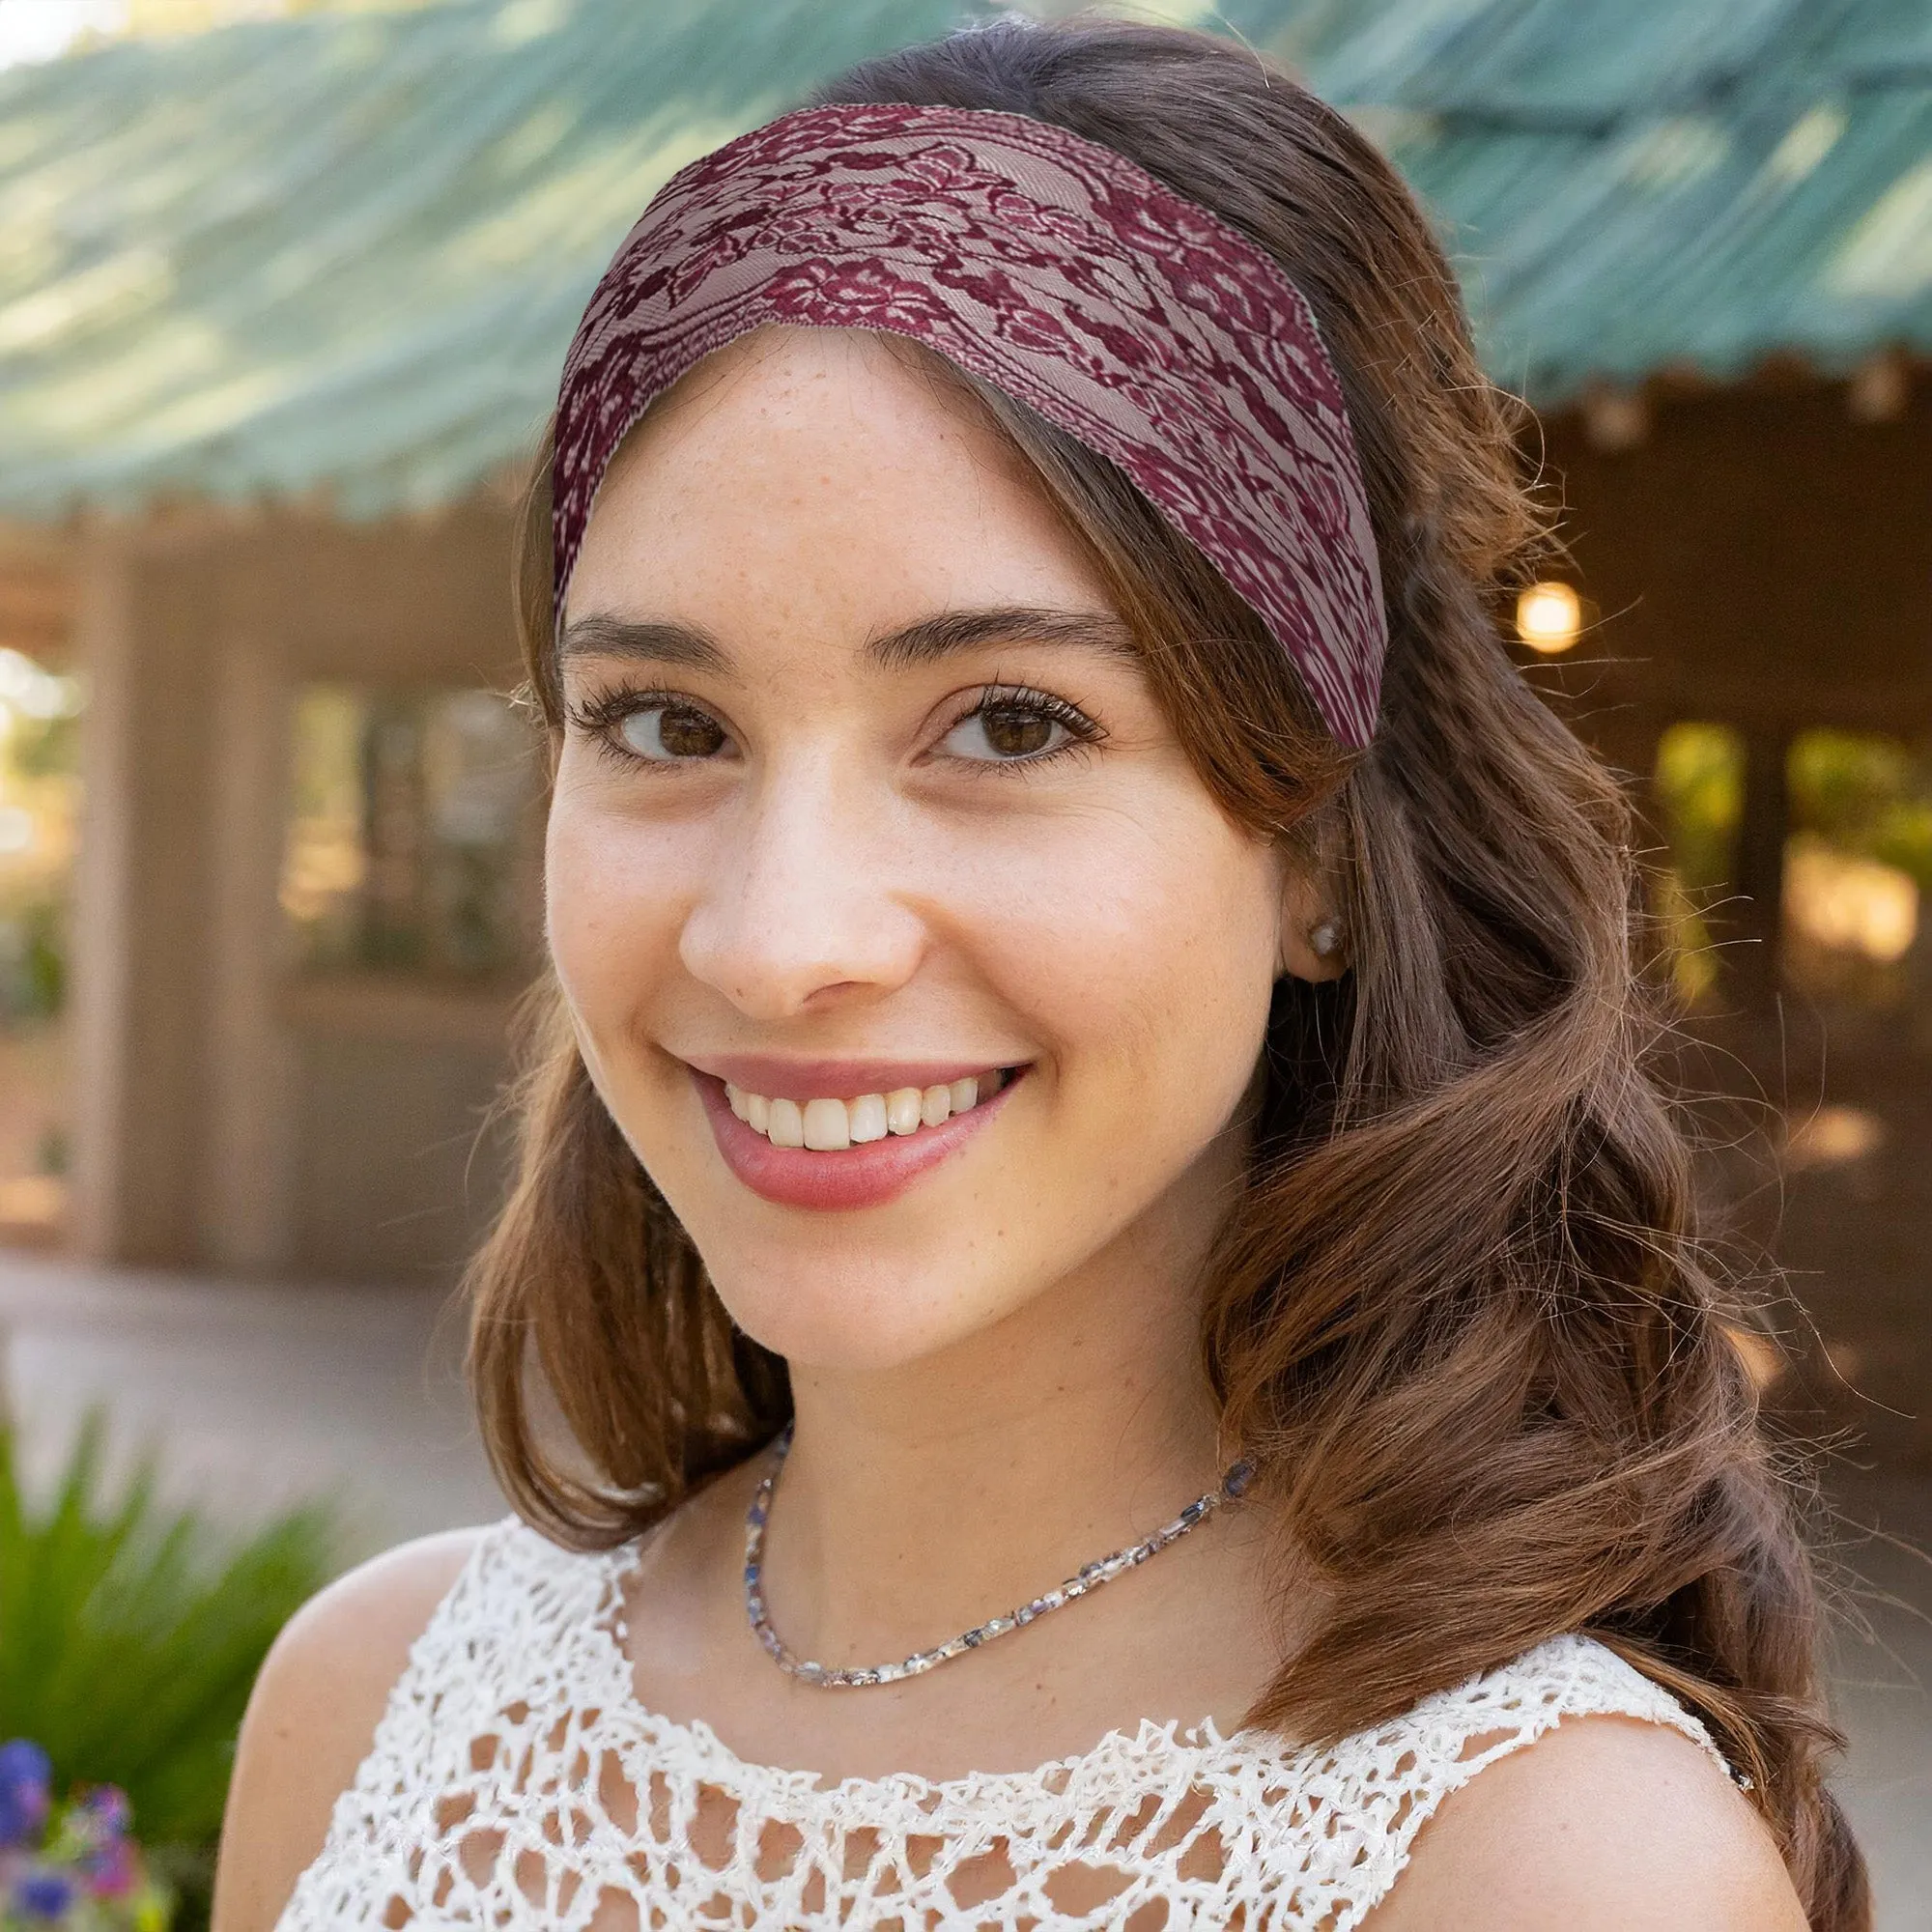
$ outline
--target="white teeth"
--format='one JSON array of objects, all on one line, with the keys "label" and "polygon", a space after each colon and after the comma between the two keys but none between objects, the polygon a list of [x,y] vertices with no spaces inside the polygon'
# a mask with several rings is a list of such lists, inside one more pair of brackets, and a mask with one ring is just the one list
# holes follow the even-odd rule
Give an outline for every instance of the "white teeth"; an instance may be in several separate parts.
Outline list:
[{"label": "white teeth", "polygon": [[852,1099],[813,1098],[803,1103],[787,1098],[768,1098],[724,1082],[724,1094],[733,1115],[779,1147],[833,1151],[918,1131],[923,1126],[935,1126],[980,1103],[982,1088],[988,1098],[1005,1084],[998,1072],[983,1076],[970,1076],[922,1089],[907,1087],[885,1094],[867,1094]]}]

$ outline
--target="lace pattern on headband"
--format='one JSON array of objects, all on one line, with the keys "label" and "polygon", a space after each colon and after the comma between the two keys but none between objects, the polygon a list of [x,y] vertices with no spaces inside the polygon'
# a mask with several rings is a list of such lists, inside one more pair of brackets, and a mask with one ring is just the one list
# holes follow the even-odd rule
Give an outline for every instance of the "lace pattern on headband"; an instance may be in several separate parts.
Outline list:
[{"label": "lace pattern on headband", "polygon": [[1030,117],[994,111],[878,105],[802,109],[734,141],[677,174],[649,205],[594,292],[565,361],[557,419],[554,536],[558,618],[597,488],[617,446],[653,399],[710,352],[765,324],[880,329],[916,339],[1026,405],[1121,468],[1171,523],[1213,561],[1288,652],[1329,727],[1346,745],[1366,746],[1374,731],[1387,626],[1366,491],[1339,381],[1304,298],[1263,248],[1112,150]]}]

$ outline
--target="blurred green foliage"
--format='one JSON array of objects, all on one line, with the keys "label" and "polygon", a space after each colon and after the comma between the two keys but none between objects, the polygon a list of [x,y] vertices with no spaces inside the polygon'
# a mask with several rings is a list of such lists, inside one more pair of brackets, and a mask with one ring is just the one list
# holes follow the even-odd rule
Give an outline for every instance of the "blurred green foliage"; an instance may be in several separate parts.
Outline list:
[{"label": "blurred green foliage", "polygon": [[74,777],[78,770],[79,719],[74,714],[65,713],[45,718],[16,715],[6,740],[8,764],[15,776],[24,780]]},{"label": "blurred green foliage", "polygon": [[14,907],[0,909],[0,1023],[42,1022],[55,1017],[65,1005],[68,983],[65,904],[52,897],[36,895]]},{"label": "blurred green foliage", "polygon": [[230,1776],[235,1737],[255,1677],[274,1636],[288,1617],[333,1574],[334,1522],[320,1507],[294,1511],[243,1538],[216,1538],[194,1512],[169,1509],[157,1501],[152,1459],[115,1485],[105,1478],[103,1421],[97,1415],[84,1426],[49,1500],[38,1508],[21,1492],[13,1430],[0,1426],[0,1736],[36,1740],[53,1759],[55,1789],[111,1782],[128,1795],[135,1832],[184,1896],[184,1927],[201,1917]]},{"label": "blurred green foliage", "polygon": [[1745,754],[1740,734],[1723,725],[1686,722],[1665,729],[1659,746],[1655,787],[1662,814],[1671,866],[1684,889],[1694,895],[1721,890],[1730,877],[1744,799]]},{"label": "blurred green foliage", "polygon": [[[0,659],[16,686],[24,680],[43,708],[28,709],[0,697],[0,806],[22,807],[44,817],[50,809],[71,812],[78,789],[80,685],[74,680],[57,678],[17,652],[3,651]],[[0,865],[0,1026],[40,1023],[56,1017],[65,1003],[68,981],[66,882],[43,864]]]},{"label": "blurred green foliage", "polygon": [[1715,987],[1719,972],[1708,915],[1731,878],[1745,792],[1745,749],[1739,734],[1724,725],[1684,722],[1665,729],[1660,742],[1655,777],[1655,791],[1667,850],[1667,866],[1656,882],[1656,911],[1666,934],[1672,974],[1680,995],[1692,1004]]},{"label": "blurred green foliage", "polygon": [[[1670,726],[1661,738],[1655,775],[1655,793],[1668,864],[1658,883],[1657,911],[1668,933],[1679,989],[1692,1001],[1712,987],[1719,977],[1713,944],[1714,914],[1732,886],[1745,798],[1746,755],[1742,735],[1726,725],[1692,721]],[[1839,856],[1887,864],[1910,875],[1922,893],[1932,893],[1932,757],[1889,736],[1819,728],[1799,733],[1792,742],[1786,768],[1789,829],[1794,837],[1821,842]]]},{"label": "blurred green foliage", "polygon": [[1905,745],[1886,737],[1819,729],[1801,734],[1793,743],[1788,768],[1793,829],[1813,833],[1845,853],[1893,866],[1909,874],[1922,891],[1932,891],[1932,770]]}]

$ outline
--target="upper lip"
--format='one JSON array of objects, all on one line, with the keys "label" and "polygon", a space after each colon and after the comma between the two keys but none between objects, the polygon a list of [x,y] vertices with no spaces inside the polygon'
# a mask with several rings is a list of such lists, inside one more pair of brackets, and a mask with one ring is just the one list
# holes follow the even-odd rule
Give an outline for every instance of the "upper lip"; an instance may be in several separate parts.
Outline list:
[{"label": "upper lip", "polygon": [[851,1098],[907,1088],[928,1088],[1019,1063],[996,1058],[959,1058],[894,1061],[847,1059],[796,1059],[745,1054],[686,1056],[687,1065],[751,1094],[801,1102],[815,1098]]}]

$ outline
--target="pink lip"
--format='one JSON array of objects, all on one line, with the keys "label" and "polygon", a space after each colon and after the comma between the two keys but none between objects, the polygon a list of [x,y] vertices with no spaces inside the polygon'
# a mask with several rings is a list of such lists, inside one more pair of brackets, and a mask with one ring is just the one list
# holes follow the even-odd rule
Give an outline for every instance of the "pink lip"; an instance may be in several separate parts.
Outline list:
[{"label": "pink lip", "polygon": [[924,1088],[985,1072],[1001,1063],[992,1061],[901,1062],[823,1059],[811,1060],[727,1054],[691,1059],[687,1064],[698,1071],[768,1098],[789,1098],[801,1103],[819,1097],[850,1099],[870,1094],[886,1094],[908,1087]]},{"label": "pink lip", "polygon": [[[826,1210],[862,1208],[890,1202],[988,1125],[1025,1076],[1015,1074],[999,1094],[938,1126],[834,1151],[779,1148],[734,1116],[724,1095],[723,1077],[692,1066],[692,1075],[722,1155],[735,1177],[761,1198],[779,1205]],[[774,1092],[744,1082],[749,1091],[766,1093],[768,1097],[845,1096],[883,1091],[877,1076],[890,1069],[871,1065],[872,1084],[799,1088],[795,1079]],[[896,1080],[895,1085],[939,1084],[937,1076],[923,1083],[910,1076]],[[776,1066],[781,1064],[733,1060],[735,1066]],[[810,1063],[785,1063],[792,1075]],[[822,1063],[850,1068],[853,1063]]]}]

